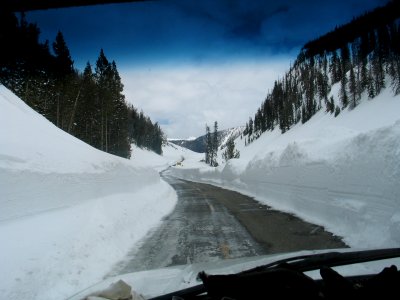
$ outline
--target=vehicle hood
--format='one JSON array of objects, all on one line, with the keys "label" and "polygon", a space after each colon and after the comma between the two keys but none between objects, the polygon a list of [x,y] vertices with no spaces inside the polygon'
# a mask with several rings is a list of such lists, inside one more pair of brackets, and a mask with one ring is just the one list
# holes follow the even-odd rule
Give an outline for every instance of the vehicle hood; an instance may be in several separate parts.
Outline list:
[{"label": "vehicle hood", "polygon": [[316,254],[335,251],[342,252],[348,251],[351,249],[330,249],[328,250],[323,250],[303,251],[280,254],[276,254],[235,259],[231,259],[219,260],[210,262],[176,266],[130,273],[107,278],[68,298],[70,300],[79,300],[83,299],[87,296],[107,288],[112,284],[122,280],[133,288],[135,292],[142,295],[146,299],[162,295],[197,285],[202,283],[197,279],[197,275],[200,271],[204,271],[209,274],[231,274],[236,273],[262,265],[271,263],[275,261],[301,255]]}]

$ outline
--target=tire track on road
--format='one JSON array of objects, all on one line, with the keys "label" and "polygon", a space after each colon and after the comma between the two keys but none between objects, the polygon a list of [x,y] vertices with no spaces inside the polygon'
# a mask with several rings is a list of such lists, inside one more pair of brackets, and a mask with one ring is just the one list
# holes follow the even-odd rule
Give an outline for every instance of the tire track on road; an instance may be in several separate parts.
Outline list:
[{"label": "tire track on road", "polygon": [[292,215],[273,210],[249,197],[236,192],[205,184],[181,180],[171,176],[166,172],[161,176],[176,190],[178,197],[178,202],[173,212],[164,219],[159,227],[152,230],[146,238],[137,246],[133,248],[127,259],[116,266],[111,275],[121,274],[138,271],[192,263],[210,262],[223,259],[255,256],[280,252],[286,252],[313,249],[342,248],[346,246],[339,237],[334,236],[319,226],[308,223]]}]

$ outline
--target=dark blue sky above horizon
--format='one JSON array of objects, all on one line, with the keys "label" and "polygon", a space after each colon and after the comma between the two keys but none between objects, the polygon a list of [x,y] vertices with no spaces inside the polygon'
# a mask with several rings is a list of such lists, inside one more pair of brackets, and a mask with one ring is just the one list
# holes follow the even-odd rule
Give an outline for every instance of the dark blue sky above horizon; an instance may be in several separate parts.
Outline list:
[{"label": "dark blue sky above horizon", "polygon": [[255,112],[278,77],[282,76],[296,57],[300,48],[307,42],[349,21],[355,16],[379,6],[386,4],[387,0],[284,0],[280,1],[260,0],[156,0],[137,3],[109,5],[31,12],[26,15],[29,22],[36,22],[42,32],[41,38],[53,42],[58,30],[62,31],[77,68],[82,70],[88,60],[93,66],[102,47],[108,59],[116,61],[124,86],[124,93],[128,102],[141,109],[154,121],[158,121],[169,138],[184,138],[203,135],[205,124],[213,124],[216,119],[221,129],[243,125]]},{"label": "dark blue sky above horizon", "polygon": [[177,0],[158,0],[123,4],[105,5],[31,12],[27,13],[28,20],[37,23],[42,32],[41,38],[53,41],[58,30],[62,31],[78,68],[82,68],[88,59],[93,63],[102,47],[110,59],[115,59],[118,65],[139,65],[149,63],[175,62],[194,63],[206,61],[215,61],[290,54],[295,55],[304,43],[325,33],[366,11],[385,4],[387,0],[305,0],[301,1],[291,0],[274,1],[262,0],[205,0],[199,1]]}]

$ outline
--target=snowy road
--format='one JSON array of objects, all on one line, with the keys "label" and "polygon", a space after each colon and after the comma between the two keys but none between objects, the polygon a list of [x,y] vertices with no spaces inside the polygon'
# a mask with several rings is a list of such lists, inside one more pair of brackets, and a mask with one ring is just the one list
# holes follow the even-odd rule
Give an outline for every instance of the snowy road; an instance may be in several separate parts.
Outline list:
[{"label": "snowy road", "polygon": [[110,275],[117,275],[131,272],[192,263],[207,262],[223,259],[246,257],[272,253],[308,249],[340,248],[345,246],[340,239],[324,231],[322,227],[307,223],[291,215],[272,210],[268,207],[257,202],[251,198],[235,192],[204,184],[180,180],[164,172],[163,177],[176,191],[178,195],[178,202],[173,212],[165,218],[160,226],[152,231],[144,241],[130,253],[129,257],[115,268]]}]

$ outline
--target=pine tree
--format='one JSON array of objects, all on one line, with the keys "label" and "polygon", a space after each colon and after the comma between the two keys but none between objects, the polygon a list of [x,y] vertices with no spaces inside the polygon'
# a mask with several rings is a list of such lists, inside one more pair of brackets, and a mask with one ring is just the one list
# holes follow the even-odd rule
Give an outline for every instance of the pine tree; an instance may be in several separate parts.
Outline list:
[{"label": "pine tree", "polygon": [[[114,60],[110,64],[102,49],[96,62],[95,74],[94,76],[97,88],[96,96],[97,96],[96,102],[99,106],[98,111],[100,135],[100,142],[99,148],[104,151],[124,157],[129,157],[130,153],[129,135],[128,128],[128,110],[123,93],[123,86]],[[143,136],[138,141],[139,146],[145,145],[150,148],[151,143],[150,130],[142,130]],[[153,124],[142,119],[142,123],[145,126],[150,123],[149,129],[153,129]]]},{"label": "pine tree", "polygon": [[96,102],[98,98],[96,95],[97,90],[93,72],[90,63],[88,62],[81,77],[81,89],[80,102],[76,109],[76,115],[75,119],[76,125],[72,133],[80,139],[97,148],[99,147],[99,140],[100,140],[98,128],[98,106]]},{"label": "pine tree", "polygon": [[249,118],[248,127],[248,134],[250,137],[253,133],[253,121],[251,117]]},{"label": "pine tree", "polygon": [[98,88],[97,95],[99,97],[100,111],[100,149],[108,153],[108,120],[109,108],[111,100],[110,93],[109,85],[110,69],[110,64],[104,53],[103,49],[101,49],[99,56],[96,62],[95,74],[96,84]]},{"label": "pine tree", "polygon": [[396,56],[392,55],[394,56],[391,58],[389,69],[389,73],[391,80],[392,84],[392,88],[395,95],[396,95],[400,94],[400,59],[396,59],[397,56]]},{"label": "pine tree", "polygon": [[393,92],[396,95],[400,94],[400,37],[400,24],[393,22],[390,25],[390,42],[391,40],[390,48],[391,50],[389,58],[389,74],[391,79]]},{"label": "pine tree", "polygon": [[326,112],[328,112],[332,114],[334,111],[335,107],[333,95],[332,97],[331,95],[330,99],[325,102],[326,106]]},{"label": "pine tree", "polygon": [[235,144],[234,139],[231,135],[228,140],[226,145],[226,149],[223,154],[223,157],[225,161],[227,161],[233,158],[238,158],[240,157],[240,153],[239,151],[235,149]]},{"label": "pine tree", "polygon": [[[343,109],[349,106],[353,108],[357,105],[363,93],[367,90],[369,97],[373,98],[385,88],[385,76],[390,76],[394,93],[400,93],[400,26],[397,12],[399,7],[396,1],[391,1],[385,6],[377,9],[358,18],[347,24],[336,29],[328,34],[306,44],[301,51],[293,65],[281,80],[277,80],[272,91],[268,93],[260,108],[256,112],[253,123],[251,117],[244,132],[246,145],[259,137],[261,132],[272,130],[277,123],[283,133],[288,130],[291,125],[301,120],[305,124],[321,107],[322,99],[326,104],[327,111],[334,113],[336,117],[342,109],[334,103],[333,98],[328,99],[330,85],[340,82],[339,100]],[[327,70],[328,61],[327,54],[329,58],[329,77]],[[315,96],[319,96],[318,103]]]},{"label": "pine tree", "polygon": [[341,110],[339,106],[336,106],[334,117],[336,117],[340,114]]},{"label": "pine tree", "polygon": [[335,104],[333,96],[331,96],[330,99],[329,104],[330,102],[330,112],[331,114],[334,113],[335,108]]},{"label": "pine tree", "polygon": [[[128,113],[124,95],[122,94],[123,90],[123,85],[117,69],[115,61],[111,62],[110,75],[110,85],[112,101],[110,110],[109,151],[111,153],[123,157],[129,157],[130,153],[130,146],[128,136],[127,115]],[[153,126],[153,138],[155,139],[157,135],[156,133],[158,129],[158,124]],[[153,145],[152,149],[161,154],[161,148],[153,149],[157,145]]]},{"label": "pine tree", "polygon": [[39,42],[39,35],[40,31],[36,25],[28,23],[23,14],[19,22],[15,15],[0,10],[0,44],[8,46],[0,48],[0,82],[4,84],[20,97],[29,105],[62,129],[74,135],[99,149],[124,157],[130,157],[130,144],[134,135],[138,143],[161,154],[164,136],[160,127],[157,123],[153,124],[149,118],[138,114],[136,110],[127,106],[123,92],[123,86],[115,62],[110,63],[105,56],[102,49],[96,64],[94,75],[89,62],[83,73],[75,70],[69,49],[62,33],[58,32],[52,47],[52,54],[47,40],[43,43]]},{"label": "pine tree", "polygon": [[351,62],[349,48],[347,44],[346,44],[344,45],[343,45],[340,51],[341,59],[341,63],[342,65],[341,70],[342,76],[346,76],[345,75],[350,68],[351,66]]},{"label": "pine tree", "polygon": [[351,101],[350,108],[354,108],[357,106],[358,94],[357,90],[358,90],[356,82],[356,80],[353,67],[350,68],[349,85],[349,92]]},{"label": "pine tree", "polygon": [[57,77],[63,78],[74,73],[73,63],[74,64],[70,54],[69,48],[68,48],[63,35],[59,30],[56,37],[56,38],[53,44],[53,50],[55,54],[55,72]]},{"label": "pine tree", "polygon": [[372,66],[370,65],[368,73],[368,96],[371,100],[372,99],[376,96],[375,89],[375,85],[372,72]]},{"label": "pine tree", "polygon": [[301,121],[304,125],[305,122],[307,122],[308,118],[304,104],[301,108]]},{"label": "pine tree", "polygon": [[318,72],[317,75],[317,86],[319,99],[322,100],[322,99],[326,101],[327,101],[328,97],[328,90],[329,86],[328,84],[328,80],[327,76],[323,73],[322,72]]},{"label": "pine tree", "polygon": [[324,99],[322,100],[328,101],[328,95],[330,87],[329,86],[328,68],[327,66],[328,64],[326,55],[325,54],[322,60],[320,69],[323,69],[318,72],[317,86],[318,85],[319,96],[320,100]]},{"label": "pine tree", "polygon": [[369,82],[367,63],[367,58],[363,58],[361,62],[360,77],[359,90],[360,88],[359,94],[361,95],[367,89]]},{"label": "pine tree", "polygon": [[245,135],[246,136],[249,132],[249,126],[247,122],[246,123],[244,132],[243,130],[243,135]]},{"label": "pine tree", "polygon": [[347,78],[346,74],[343,74],[341,81],[340,94],[340,98],[342,105],[342,109],[346,108],[348,104],[347,86],[348,81]]},{"label": "pine tree", "polygon": [[376,52],[374,52],[371,62],[372,68],[372,80],[374,85],[375,95],[378,95],[385,86],[385,84],[384,77],[385,77],[383,61],[382,57]]},{"label": "pine tree", "polygon": [[333,51],[330,62],[329,71],[331,75],[331,78],[332,84],[339,82],[341,78],[340,66],[340,62],[336,51]]},{"label": "pine tree", "polygon": [[73,81],[77,78],[73,78],[75,74],[74,73],[73,62],[71,58],[69,50],[61,32],[59,31],[53,44],[53,49],[55,56],[53,70],[55,78],[55,100],[53,104],[53,113],[55,116],[55,122],[57,126],[67,131],[70,123],[73,106],[78,92],[74,86]]},{"label": "pine tree", "polygon": [[212,139],[209,126],[206,123],[206,145],[205,160],[206,164],[211,164],[212,160]]},{"label": "pine tree", "polygon": [[216,120],[214,123],[214,130],[212,138],[212,152],[211,165],[215,167],[218,166],[217,159],[218,148],[219,144],[218,131],[218,124]]}]

